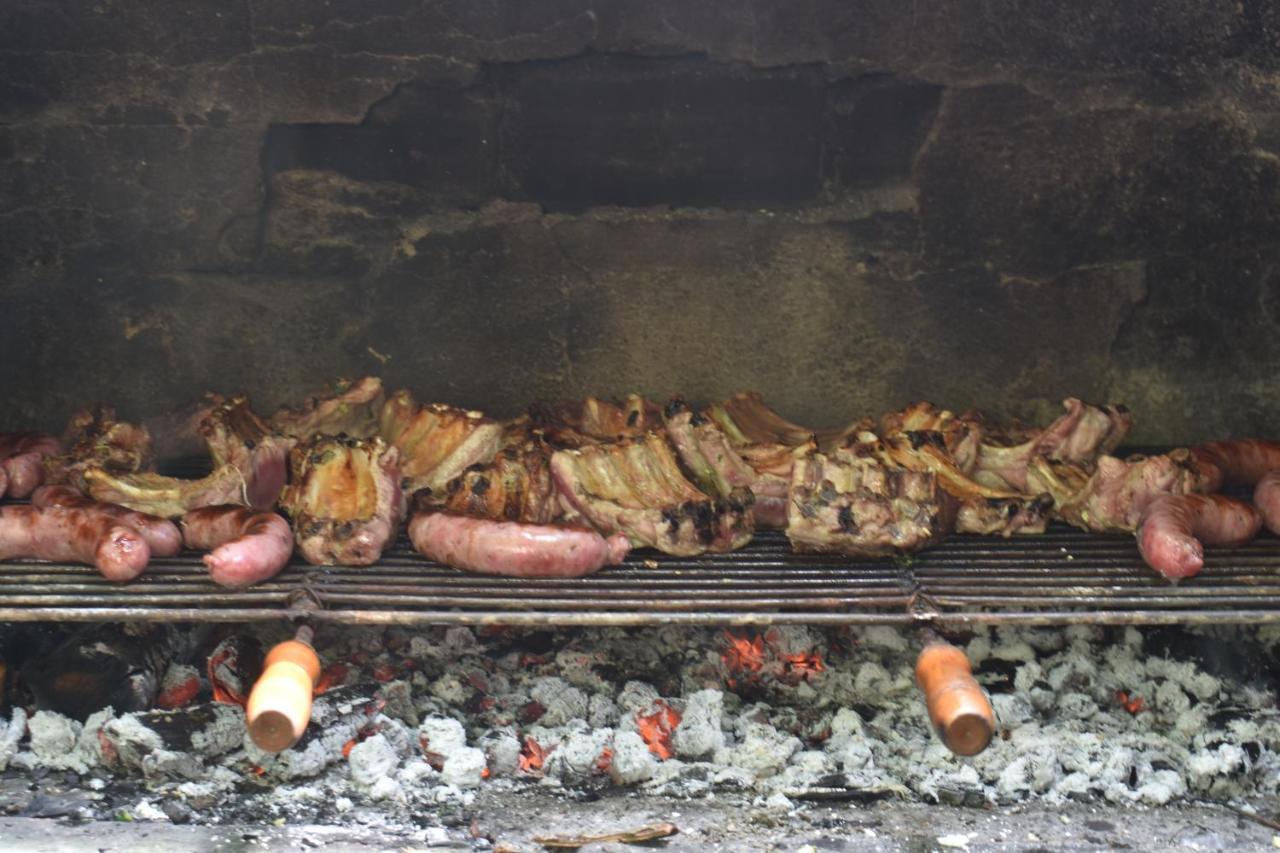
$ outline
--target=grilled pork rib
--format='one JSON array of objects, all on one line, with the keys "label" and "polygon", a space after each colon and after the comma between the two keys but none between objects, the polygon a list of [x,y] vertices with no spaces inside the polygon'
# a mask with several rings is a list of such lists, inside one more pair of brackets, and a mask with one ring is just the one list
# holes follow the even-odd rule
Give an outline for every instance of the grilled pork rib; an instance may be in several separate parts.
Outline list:
[{"label": "grilled pork rib", "polygon": [[832,552],[860,556],[880,556],[917,550],[944,537],[951,529],[950,497],[940,488],[934,473],[886,466],[878,460],[839,449],[831,456],[817,453],[795,460],[790,496],[787,535],[797,552]]},{"label": "grilled pork rib", "polygon": [[783,528],[787,526],[788,494],[791,487],[793,465],[796,459],[815,450],[817,446],[814,433],[783,418],[766,405],[758,392],[739,392],[724,402],[708,408],[703,414],[722,430],[732,448],[755,474],[751,486],[755,499],[753,511],[757,526]]},{"label": "grilled pork rib", "polygon": [[533,426],[543,431],[548,441],[557,448],[576,448],[594,444],[641,437],[649,431],[661,428],[662,416],[660,407],[639,395],[631,394],[623,401],[609,400],[591,397],[578,401],[563,401],[552,403],[535,403],[529,407],[529,415]]},{"label": "grilled pork rib", "polygon": [[862,434],[861,441],[852,448],[859,455],[870,455],[889,465],[920,472],[931,472],[938,478],[938,484],[957,502],[955,529],[959,533],[1012,535],[1044,532],[1053,506],[1052,497],[1045,493],[1028,494],[985,486],[968,477],[959,467],[948,451],[943,433],[928,431],[912,431],[892,434],[880,439],[869,433]]},{"label": "grilled pork rib", "polygon": [[73,413],[63,436],[64,454],[45,458],[46,483],[71,485],[83,492],[88,489],[84,473],[88,468],[96,468],[114,474],[127,474],[148,469],[152,461],[152,440],[146,428],[116,420],[114,408],[98,403]]},{"label": "grilled pork rib", "polygon": [[1132,425],[1132,417],[1124,405],[1102,406],[1091,405],[1075,398],[1063,400],[1064,414],[1042,430],[1010,430],[1000,434],[988,432],[979,450],[973,478],[985,484],[1024,492],[1028,490],[1027,470],[1033,459],[1043,457],[1051,460],[1087,464],[1115,449],[1127,434]]},{"label": "grilled pork rib", "polygon": [[279,497],[285,480],[285,457],[294,440],[274,434],[248,407],[246,397],[234,397],[216,408],[200,427],[216,466],[210,475],[197,480],[187,480],[148,473],[115,474],[105,468],[93,467],[83,472],[88,491],[96,500],[119,504],[141,512],[172,518],[180,516],[195,508],[223,504],[247,505],[259,510],[270,509]]},{"label": "grilled pork rib", "polygon": [[689,556],[711,551],[729,551],[747,544],[755,528],[750,510],[754,499],[749,489],[735,489],[725,498],[713,498],[697,489],[683,477],[670,445],[662,434],[654,432],[643,437],[610,444],[589,445],[575,450],[558,450],[551,459],[551,473],[567,515],[582,519],[604,534],[624,533],[634,545],[654,547],[667,553]]},{"label": "grilled pork rib", "polygon": [[375,562],[396,534],[404,509],[398,451],[378,437],[366,439],[319,435],[296,446],[290,453],[291,480],[281,499],[282,507],[292,516],[297,548],[308,561],[317,565],[369,565]]},{"label": "grilled pork rib", "polygon": [[[561,513],[550,471],[551,449],[536,432],[521,443],[501,449],[490,463],[470,465],[461,475],[448,483],[443,498],[443,508],[449,513],[487,519],[545,525]],[[441,499],[429,492],[419,492],[415,497],[419,509],[437,509]]]},{"label": "grilled pork rib", "polygon": [[315,435],[343,435],[364,438],[375,434],[384,397],[381,379],[374,377],[364,377],[356,381],[338,380],[332,393],[318,394],[306,398],[300,408],[284,407],[269,418],[270,427],[278,433],[297,439],[308,439]]},{"label": "grilled pork rib", "polygon": [[398,451],[406,492],[412,493],[425,489],[435,496],[444,495],[447,485],[471,465],[488,463],[494,456],[502,439],[502,425],[478,412],[465,410],[441,404],[416,404],[408,391],[401,390],[387,400],[380,411],[378,433],[382,439]]}]

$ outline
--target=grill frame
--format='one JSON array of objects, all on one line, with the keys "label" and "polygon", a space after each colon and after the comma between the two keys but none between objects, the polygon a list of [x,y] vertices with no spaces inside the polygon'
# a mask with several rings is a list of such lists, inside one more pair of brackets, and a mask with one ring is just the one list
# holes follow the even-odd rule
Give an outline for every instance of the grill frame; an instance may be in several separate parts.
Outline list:
[{"label": "grill frame", "polygon": [[836,555],[793,554],[781,531],[761,531],[747,548],[734,553],[680,559],[644,549],[588,578],[531,580],[478,576],[437,565],[414,553],[403,535],[377,565],[361,568],[309,566],[297,558],[275,579],[246,590],[225,590],[210,582],[197,552],[155,560],[143,577],[125,586],[108,583],[92,567],[27,561],[0,563],[0,621],[69,621],[249,622],[304,618],[318,624],[401,625],[641,626],[666,624],[748,626],[790,623],[821,625],[896,624],[955,628],[979,624],[1063,625],[1068,624],[1135,625],[1280,623],[1280,540],[1267,535],[1239,549],[1210,549],[1203,573],[1174,587],[1142,564],[1132,537],[1093,535],[1055,524],[1044,534],[1006,540],[958,535],[908,559],[857,559]]}]

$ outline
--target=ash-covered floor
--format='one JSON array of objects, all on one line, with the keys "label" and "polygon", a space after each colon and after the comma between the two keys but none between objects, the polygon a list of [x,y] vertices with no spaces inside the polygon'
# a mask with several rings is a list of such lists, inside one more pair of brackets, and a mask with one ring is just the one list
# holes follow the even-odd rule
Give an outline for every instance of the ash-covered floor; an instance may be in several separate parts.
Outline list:
[{"label": "ash-covered floor", "polygon": [[[655,824],[673,824],[678,833],[643,846],[616,842],[593,842],[580,849],[588,851],[725,851],[750,850],[816,853],[823,851],[978,851],[1173,850],[1251,850],[1280,846],[1280,830],[1266,827],[1220,804],[1188,803],[1154,808],[1074,803],[1052,806],[1036,803],[980,809],[888,801],[865,804],[801,804],[791,809],[752,806],[741,794],[687,801],[617,792],[583,803],[534,789],[520,792],[482,792],[469,810],[464,825],[441,826],[427,810],[411,820],[391,818],[378,808],[356,808],[339,824],[293,823],[234,823],[212,826],[105,821],[0,817],[0,846],[7,850],[42,851],[93,849],[108,853],[172,853],[177,850],[378,851],[458,850],[527,852],[549,849],[534,838],[611,834]],[[5,793],[4,804],[11,808],[23,796]]]},{"label": "ash-covered floor", "polygon": [[[1183,847],[1238,849],[1280,844],[1280,709],[1280,631],[1273,627],[1151,629],[1078,627],[989,630],[951,638],[964,646],[999,715],[998,737],[972,760],[954,757],[932,734],[913,676],[915,635],[886,627],[733,629],[677,628],[528,631],[496,628],[328,629],[316,639],[328,681],[303,740],[279,756],[261,752],[247,739],[241,707],[207,700],[208,678],[190,659],[173,663],[167,681],[200,678],[199,692],[189,704],[151,712],[98,711],[83,722],[16,703],[0,721],[0,848],[183,849],[414,849],[430,847],[538,849],[540,836],[607,835],[670,822],[680,833],[648,843],[670,849],[1074,849]],[[233,640],[267,645],[285,636],[279,626],[232,628]],[[593,844],[596,849],[625,848],[617,841]]]}]

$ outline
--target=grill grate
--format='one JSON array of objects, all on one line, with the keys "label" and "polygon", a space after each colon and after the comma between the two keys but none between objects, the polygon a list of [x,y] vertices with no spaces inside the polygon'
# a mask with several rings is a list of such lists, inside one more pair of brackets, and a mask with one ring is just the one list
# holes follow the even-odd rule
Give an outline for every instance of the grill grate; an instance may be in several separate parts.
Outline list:
[{"label": "grill grate", "polygon": [[[367,568],[313,567],[297,560],[275,579],[247,590],[229,591],[210,583],[197,553],[153,561],[146,575],[129,585],[111,585],[89,567],[26,562],[0,563],[0,621],[256,621],[305,616],[315,622],[362,624],[640,625],[662,623],[746,625],[791,622],[813,624],[934,623],[944,627],[975,623],[1068,624],[1190,624],[1280,621],[1280,540],[1266,537],[1237,550],[1211,549],[1203,574],[1174,587],[1141,564],[1132,537],[1091,535],[1056,525],[1046,534],[1009,540],[956,536],[908,560],[854,560],[838,556],[793,554],[783,533],[766,530],[741,552],[695,558],[675,558],[645,550],[630,556],[626,563],[583,579],[518,580],[470,575],[425,561],[402,538],[377,565]],[[299,603],[317,601],[319,610],[303,610]]]}]

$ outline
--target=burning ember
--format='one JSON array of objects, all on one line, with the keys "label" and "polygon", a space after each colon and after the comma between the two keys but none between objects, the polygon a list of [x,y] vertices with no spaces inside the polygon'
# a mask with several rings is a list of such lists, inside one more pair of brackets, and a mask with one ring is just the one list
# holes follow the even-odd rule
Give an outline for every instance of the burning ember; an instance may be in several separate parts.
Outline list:
[{"label": "burning ember", "polygon": [[650,714],[637,714],[636,721],[638,732],[652,753],[663,760],[671,758],[674,753],[671,744],[671,737],[682,718],[681,714],[660,699],[653,703],[657,710]]},{"label": "burning ember", "polygon": [[518,760],[518,768],[520,772],[532,775],[541,775],[546,758],[551,750],[544,750],[532,736],[526,736]]}]

